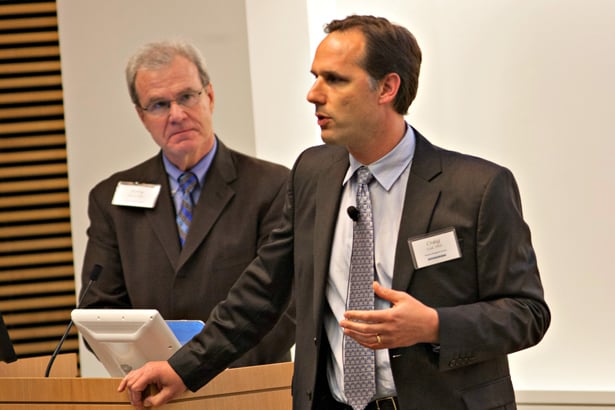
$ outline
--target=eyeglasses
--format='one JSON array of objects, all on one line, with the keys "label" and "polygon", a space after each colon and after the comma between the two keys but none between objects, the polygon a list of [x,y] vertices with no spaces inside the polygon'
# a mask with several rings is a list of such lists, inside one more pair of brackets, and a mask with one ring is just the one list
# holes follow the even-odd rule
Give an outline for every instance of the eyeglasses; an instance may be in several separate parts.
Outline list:
[{"label": "eyeglasses", "polygon": [[160,117],[165,116],[170,112],[171,104],[173,102],[185,108],[190,108],[195,106],[200,101],[200,97],[204,90],[203,88],[198,91],[186,91],[177,95],[175,99],[169,100],[157,100],[150,103],[145,107],[140,107],[145,111],[151,115]]}]

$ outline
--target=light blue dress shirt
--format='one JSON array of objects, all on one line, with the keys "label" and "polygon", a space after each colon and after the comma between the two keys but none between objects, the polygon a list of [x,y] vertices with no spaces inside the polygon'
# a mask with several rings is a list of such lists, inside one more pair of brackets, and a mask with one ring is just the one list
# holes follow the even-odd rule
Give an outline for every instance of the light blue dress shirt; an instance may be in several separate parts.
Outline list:
[{"label": "light blue dress shirt", "polygon": [[[405,194],[411,163],[415,149],[415,136],[412,128],[407,125],[407,132],[397,146],[385,156],[372,164],[366,164],[375,178],[369,186],[373,213],[376,273],[379,283],[386,288],[391,288],[397,239]],[[349,270],[352,246],[353,222],[347,213],[347,207],[356,205],[357,184],[353,174],[362,165],[350,155],[350,165],[343,182],[343,188],[340,207],[333,242],[326,294],[331,313],[325,315],[325,329],[332,351],[331,359],[328,365],[327,375],[332,394],[337,401],[346,403],[343,387],[344,374],[343,363],[343,332],[339,324],[346,309],[346,302],[349,280]],[[396,395],[387,349],[378,349],[376,353],[376,398]],[[385,309],[391,307],[389,302],[376,298],[375,309]]]},{"label": "light blue dress shirt", "polygon": [[[193,172],[196,176],[199,183],[192,192],[192,198],[195,206],[197,204],[200,197],[207,173],[215,156],[217,149],[217,138],[215,138],[213,147],[195,166],[188,171]],[[172,196],[176,212],[180,209],[182,198],[181,192],[179,192],[179,185],[178,178],[184,171],[179,170],[176,166],[169,161],[167,157],[163,153],[163,161],[166,172],[168,176]]]}]

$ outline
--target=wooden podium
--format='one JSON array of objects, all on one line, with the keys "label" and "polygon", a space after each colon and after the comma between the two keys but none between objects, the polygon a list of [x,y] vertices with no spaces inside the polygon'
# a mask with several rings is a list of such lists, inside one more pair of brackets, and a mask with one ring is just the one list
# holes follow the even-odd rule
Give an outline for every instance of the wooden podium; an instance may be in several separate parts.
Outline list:
[{"label": "wooden podium", "polygon": [[[163,410],[240,410],[249,409],[290,410],[292,406],[290,387],[293,369],[293,363],[286,363],[230,369],[226,370],[197,392],[188,392],[167,404],[157,408]],[[127,393],[120,393],[116,391],[121,379],[117,378],[41,377],[0,377],[0,410],[135,410],[128,402]]]}]

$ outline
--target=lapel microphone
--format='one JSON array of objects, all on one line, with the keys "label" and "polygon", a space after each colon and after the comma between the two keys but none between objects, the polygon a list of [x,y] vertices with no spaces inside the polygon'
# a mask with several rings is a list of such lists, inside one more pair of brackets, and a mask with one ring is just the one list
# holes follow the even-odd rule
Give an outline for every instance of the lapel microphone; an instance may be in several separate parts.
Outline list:
[{"label": "lapel microphone", "polygon": [[347,213],[350,218],[355,222],[357,222],[359,219],[360,211],[354,206],[349,206],[347,209]]},{"label": "lapel microphone", "polygon": [[[73,322],[71,318],[64,333],[50,358],[48,365],[45,372],[45,377],[49,377],[50,371],[55,359],[59,353],[61,348],[71,329],[73,325]],[[77,308],[81,308],[81,303],[91,287],[98,279],[102,271],[103,267],[99,264],[95,264],[90,273],[89,277],[89,281],[78,302]]]}]

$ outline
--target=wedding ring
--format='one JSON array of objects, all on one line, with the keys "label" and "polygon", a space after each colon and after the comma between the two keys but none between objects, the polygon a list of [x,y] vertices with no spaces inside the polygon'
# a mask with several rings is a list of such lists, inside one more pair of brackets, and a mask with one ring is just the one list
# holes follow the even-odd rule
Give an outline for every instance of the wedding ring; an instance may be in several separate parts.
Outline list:
[{"label": "wedding ring", "polygon": [[382,343],[381,338],[379,334],[376,335],[377,340],[377,344],[381,344]]}]

